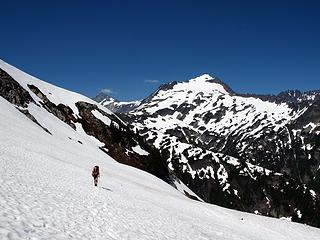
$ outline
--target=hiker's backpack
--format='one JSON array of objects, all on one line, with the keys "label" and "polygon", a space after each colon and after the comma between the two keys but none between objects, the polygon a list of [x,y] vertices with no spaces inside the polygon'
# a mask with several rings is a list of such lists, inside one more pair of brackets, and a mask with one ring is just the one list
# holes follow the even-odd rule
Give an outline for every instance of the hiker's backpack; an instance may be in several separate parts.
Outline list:
[{"label": "hiker's backpack", "polygon": [[93,177],[97,177],[99,174],[99,166],[95,166],[93,169],[92,174]]}]

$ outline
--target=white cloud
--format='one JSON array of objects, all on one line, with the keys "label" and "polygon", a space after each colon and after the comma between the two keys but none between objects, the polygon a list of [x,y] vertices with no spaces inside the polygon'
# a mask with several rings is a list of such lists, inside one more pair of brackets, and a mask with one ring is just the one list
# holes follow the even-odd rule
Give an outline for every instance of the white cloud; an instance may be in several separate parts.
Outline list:
[{"label": "white cloud", "polygon": [[159,80],[149,79],[150,80],[146,80],[143,82],[152,84],[159,83]]},{"label": "white cloud", "polygon": [[109,94],[113,94],[117,93],[115,92],[111,89],[105,88],[101,90],[102,93]]}]

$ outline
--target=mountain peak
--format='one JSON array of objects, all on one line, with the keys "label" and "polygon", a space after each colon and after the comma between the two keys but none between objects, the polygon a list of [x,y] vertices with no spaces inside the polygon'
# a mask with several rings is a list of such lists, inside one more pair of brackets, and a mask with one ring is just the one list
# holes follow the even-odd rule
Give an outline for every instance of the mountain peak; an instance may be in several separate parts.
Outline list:
[{"label": "mountain peak", "polygon": [[[213,88],[221,92],[228,94],[235,94],[235,92],[224,82],[218,78],[216,77],[214,77],[207,73],[205,73],[201,75],[186,82],[198,84],[203,84],[213,83],[218,85],[216,86],[212,86],[214,85],[207,86],[209,90]],[[219,85],[221,86],[218,86]]]},{"label": "mountain peak", "polygon": [[207,73],[205,73],[201,75],[193,79],[193,80],[198,81],[203,81],[212,80],[215,78],[213,77]]},{"label": "mountain peak", "polygon": [[107,101],[117,102],[118,101],[103,91],[102,91],[92,100],[94,100],[99,103],[104,100]]}]

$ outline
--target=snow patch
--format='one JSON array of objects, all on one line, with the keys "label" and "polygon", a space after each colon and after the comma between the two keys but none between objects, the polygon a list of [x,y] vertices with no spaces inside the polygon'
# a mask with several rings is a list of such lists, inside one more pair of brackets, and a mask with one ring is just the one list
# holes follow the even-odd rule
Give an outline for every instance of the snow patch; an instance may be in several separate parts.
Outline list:
[{"label": "snow patch", "polygon": [[133,151],[140,155],[148,155],[150,154],[139,146],[141,145],[136,145],[138,146],[132,147]]},{"label": "snow patch", "polygon": [[111,122],[110,118],[109,118],[104,115],[99,111],[97,110],[93,110],[92,113],[96,118],[102,121],[105,125],[110,126]]}]

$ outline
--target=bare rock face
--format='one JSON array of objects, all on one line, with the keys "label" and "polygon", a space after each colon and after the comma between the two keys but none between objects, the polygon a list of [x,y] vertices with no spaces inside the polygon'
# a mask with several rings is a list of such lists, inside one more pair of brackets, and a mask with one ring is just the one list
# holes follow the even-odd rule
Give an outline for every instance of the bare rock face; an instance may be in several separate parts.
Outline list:
[{"label": "bare rock face", "polygon": [[23,107],[27,107],[27,106],[30,102],[34,102],[28,91],[27,91],[22,87],[6,72],[0,68],[0,95],[8,101],[17,106]]},{"label": "bare rock face", "polygon": [[[119,162],[144,170],[166,181],[170,180],[168,169],[165,161],[160,154],[158,150],[150,146],[138,135],[133,132],[124,122],[114,115],[108,114],[99,109],[96,105],[84,102],[78,102],[76,105],[79,111],[81,117],[79,121],[87,134],[93,136],[106,145],[101,149],[107,153]],[[93,110],[99,111],[101,114],[106,116],[112,120],[110,127],[95,117],[92,113]],[[150,154],[143,156],[129,150],[138,145],[144,148]]]},{"label": "bare rock face", "polygon": [[26,109],[29,103],[35,103],[35,102],[28,92],[6,72],[0,68],[0,96],[7,100],[9,102],[18,107],[18,110],[39,126],[45,131],[50,134],[51,134],[49,130],[42,126],[27,109]]}]

